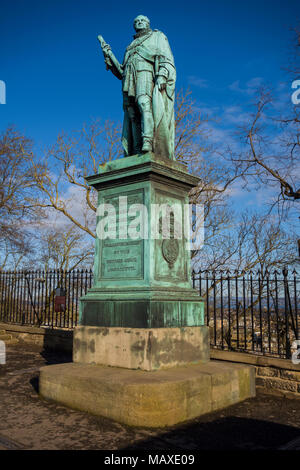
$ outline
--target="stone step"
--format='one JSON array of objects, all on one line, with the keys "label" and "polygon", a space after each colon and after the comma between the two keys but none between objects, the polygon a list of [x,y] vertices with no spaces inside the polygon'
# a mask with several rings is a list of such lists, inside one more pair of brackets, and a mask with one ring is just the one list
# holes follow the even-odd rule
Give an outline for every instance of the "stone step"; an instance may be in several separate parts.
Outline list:
[{"label": "stone step", "polygon": [[147,371],[103,366],[92,364],[68,363],[43,366],[40,370],[39,391],[41,396],[78,410],[109,418],[130,426],[137,426],[154,428],[174,425],[223,408],[255,396],[255,368],[250,366],[222,361],[211,361],[204,364],[194,364],[189,366],[151,371]]}]

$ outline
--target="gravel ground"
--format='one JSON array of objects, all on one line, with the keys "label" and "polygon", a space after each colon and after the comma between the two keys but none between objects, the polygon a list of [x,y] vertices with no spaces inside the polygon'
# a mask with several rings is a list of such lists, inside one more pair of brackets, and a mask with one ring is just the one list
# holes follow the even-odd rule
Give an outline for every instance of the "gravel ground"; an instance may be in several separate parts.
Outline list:
[{"label": "gravel ground", "polygon": [[185,450],[192,451],[208,449],[231,450],[273,450],[277,449],[300,450],[300,399],[287,399],[258,392],[257,397],[250,399],[221,411],[208,414],[183,425],[178,425],[171,428],[153,430],[129,427],[104,418],[94,416],[67,408],[40,398],[38,394],[38,370],[44,365],[71,361],[71,358],[57,353],[40,353],[34,345],[20,344],[7,347],[7,362],[5,374],[0,376],[0,449],[53,450],[121,450],[126,451],[141,450],[145,451],[154,450]]}]

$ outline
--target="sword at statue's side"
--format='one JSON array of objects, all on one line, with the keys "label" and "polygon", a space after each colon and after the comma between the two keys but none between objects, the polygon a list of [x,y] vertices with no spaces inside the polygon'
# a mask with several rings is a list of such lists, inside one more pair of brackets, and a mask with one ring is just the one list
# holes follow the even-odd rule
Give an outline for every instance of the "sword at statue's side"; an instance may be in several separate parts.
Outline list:
[{"label": "sword at statue's side", "polygon": [[110,45],[105,42],[104,38],[100,35],[98,35],[98,39],[100,43],[104,57],[106,65],[107,70],[111,69],[114,74],[114,67],[117,72],[117,74],[118,78],[122,79],[123,73],[122,67],[118,60],[116,58],[111,49]]}]

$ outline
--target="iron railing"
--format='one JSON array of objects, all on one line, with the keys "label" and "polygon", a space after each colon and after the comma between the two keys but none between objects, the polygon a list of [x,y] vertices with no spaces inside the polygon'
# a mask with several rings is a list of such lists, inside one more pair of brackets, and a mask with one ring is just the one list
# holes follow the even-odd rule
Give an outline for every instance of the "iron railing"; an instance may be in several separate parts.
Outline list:
[{"label": "iron railing", "polygon": [[[211,346],[216,348],[240,351],[287,358],[291,357],[291,347],[294,341],[300,339],[299,297],[300,299],[299,280],[296,271],[289,272],[286,268],[282,272],[264,273],[220,271],[201,271],[192,273],[193,286],[204,300],[206,323],[210,328]],[[32,271],[0,272],[0,321],[28,325],[35,325],[53,328],[63,328],[72,329],[78,324],[79,314],[79,299],[93,284],[93,272],[89,270],[62,271],[61,270],[46,271]],[[55,290],[58,286],[66,291],[65,311],[55,312]]]},{"label": "iron railing", "polygon": [[[34,271],[0,272],[0,321],[5,322],[17,323],[24,325],[33,325],[44,326],[54,328],[73,328],[78,324],[79,314],[79,298],[92,286],[93,274],[91,270],[85,270],[63,271],[58,270],[42,271]],[[58,287],[65,290],[66,294],[65,299],[65,311],[55,312],[55,291]]]},{"label": "iron railing", "polygon": [[300,324],[299,311],[299,301],[300,297],[299,284],[299,279],[294,269],[290,274],[286,268],[281,272],[275,271],[271,273],[267,272],[263,273],[259,271],[255,273],[251,271],[244,273],[228,271],[200,271],[192,275],[193,285],[199,292],[205,302],[206,322],[210,329],[211,346],[216,348],[240,351],[287,358],[291,358],[291,348],[295,340],[299,340],[299,328]]}]

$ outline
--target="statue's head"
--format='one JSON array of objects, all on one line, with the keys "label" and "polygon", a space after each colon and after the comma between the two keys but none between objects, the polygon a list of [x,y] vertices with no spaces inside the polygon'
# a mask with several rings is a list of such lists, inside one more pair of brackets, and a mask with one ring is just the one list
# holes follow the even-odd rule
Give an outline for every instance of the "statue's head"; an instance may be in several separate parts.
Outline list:
[{"label": "statue's head", "polygon": [[134,28],[136,32],[138,32],[142,30],[146,30],[150,28],[150,21],[146,16],[142,15],[138,15],[134,20]]}]

